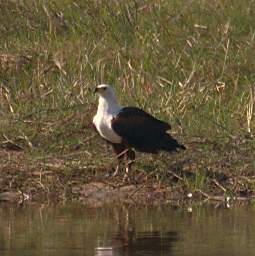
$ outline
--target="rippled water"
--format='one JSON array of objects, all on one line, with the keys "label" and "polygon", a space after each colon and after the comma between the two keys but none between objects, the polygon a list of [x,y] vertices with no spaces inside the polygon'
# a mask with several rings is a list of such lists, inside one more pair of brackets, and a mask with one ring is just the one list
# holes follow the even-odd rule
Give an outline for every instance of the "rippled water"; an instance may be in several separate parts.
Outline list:
[{"label": "rippled water", "polygon": [[88,209],[77,205],[67,206],[39,205],[20,206],[0,205],[0,255],[7,256],[17,255],[22,256],[39,255],[70,256],[74,255],[103,256],[132,255],[136,256],[155,255],[202,255],[240,255],[255,255],[255,207],[244,207],[228,209],[218,209],[211,207],[201,207],[193,208],[192,214],[185,209],[159,208],[111,207],[96,209]]}]

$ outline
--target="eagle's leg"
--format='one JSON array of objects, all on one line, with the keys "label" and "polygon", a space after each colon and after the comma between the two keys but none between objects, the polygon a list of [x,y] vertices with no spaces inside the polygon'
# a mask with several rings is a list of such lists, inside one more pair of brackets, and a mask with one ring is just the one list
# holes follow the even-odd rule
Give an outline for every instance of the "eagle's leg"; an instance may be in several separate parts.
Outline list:
[{"label": "eagle's leg", "polygon": [[119,170],[119,166],[122,160],[125,160],[125,175],[124,179],[127,176],[135,159],[135,152],[124,144],[125,143],[120,143],[122,144],[112,144],[114,151],[117,154],[118,164],[116,167],[115,172],[114,170],[113,176],[115,176],[118,174]]},{"label": "eagle's leg", "polygon": [[130,170],[131,170],[131,167],[134,162],[135,158],[135,154],[134,150],[130,149],[129,148],[125,155],[126,161],[125,175],[127,176],[128,175]]},{"label": "eagle's leg", "polygon": [[125,153],[126,147],[122,144],[112,144],[114,152],[116,153],[117,157],[118,163],[113,174],[113,176],[114,176],[118,175],[119,169],[120,164],[123,159],[125,155]]},{"label": "eagle's leg", "polygon": [[112,176],[116,177],[114,176],[118,175],[119,171],[119,163],[118,163],[115,169],[115,170],[112,175]]}]

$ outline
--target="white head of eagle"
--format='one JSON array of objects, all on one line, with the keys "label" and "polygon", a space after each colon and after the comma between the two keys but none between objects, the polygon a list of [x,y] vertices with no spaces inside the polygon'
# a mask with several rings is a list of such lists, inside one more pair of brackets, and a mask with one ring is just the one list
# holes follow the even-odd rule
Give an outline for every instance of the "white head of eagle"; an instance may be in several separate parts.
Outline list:
[{"label": "white head of eagle", "polygon": [[110,85],[102,84],[96,87],[95,91],[99,96],[99,102],[97,112],[93,119],[93,124],[99,134],[107,141],[112,144],[114,149],[118,156],[126,150],[126,156],[134,160],[135,155],[133,149],[141,152],[152,153],[154,154],[161,150],[170,152],[179,150],[180,149],[185,149],[185,147],[177,142],[167,131],[171,129],[171,126],[167,123],[156,118],[139,108],[135,107],[122,107],[117,100],[113,89]]}]

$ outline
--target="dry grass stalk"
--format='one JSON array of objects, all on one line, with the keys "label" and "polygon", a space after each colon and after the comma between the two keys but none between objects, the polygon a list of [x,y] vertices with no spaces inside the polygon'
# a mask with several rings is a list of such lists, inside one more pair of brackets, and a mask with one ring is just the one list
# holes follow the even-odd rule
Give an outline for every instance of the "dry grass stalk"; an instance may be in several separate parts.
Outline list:
[{"label": "dry grass stalk", "polygon": [[255,85],[251,86],[250,91],[250,97],[249,101],[247,105],[247,130],[249,134],[252,134],[251,129],[251,122],[253,115],[254,102],[255,94],[254,95],[255,88],[254,90],[255,86]]}]

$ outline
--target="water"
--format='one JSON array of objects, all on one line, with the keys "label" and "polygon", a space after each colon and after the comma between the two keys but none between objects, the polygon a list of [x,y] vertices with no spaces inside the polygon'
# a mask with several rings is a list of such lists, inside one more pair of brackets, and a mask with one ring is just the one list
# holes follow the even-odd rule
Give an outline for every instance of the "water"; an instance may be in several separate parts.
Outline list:
[{"label": "water", "polygon": [[28,256],[32,255],[57,256],[74,256],[78,255],[93,256],[122,256],[130,255],[135,256],[158,255],[162,256],[179,255],[208,255],[226,256],[255,255],[255,207],[238,207],[230,209],[216,209],[212,207],[201,207],[193,208],[192,214],[185,209],[157,208],[112,207],[97,209],[88,209],[78,205],[74,206],[31,205],[27,206],[20,206],[0,205],[0,256],[8,256]]}]

